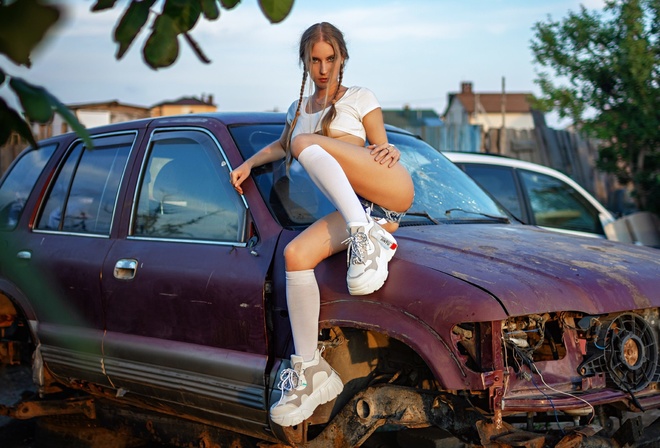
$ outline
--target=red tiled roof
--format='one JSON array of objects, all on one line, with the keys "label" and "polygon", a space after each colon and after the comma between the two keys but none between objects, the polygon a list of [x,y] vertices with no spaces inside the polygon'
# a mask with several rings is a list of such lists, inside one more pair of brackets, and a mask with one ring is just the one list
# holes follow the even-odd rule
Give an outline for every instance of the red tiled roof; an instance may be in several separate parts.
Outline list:
[{"label": "red tiled roof", "polygon": [[[448,108],[454,98],[460,102],[468,114],[474,113],[476,108],[478,113],[501,113],[502,109],[502,92],[488,92],[480,93],[473,91],[473,87],[471,82],[461,82],[461,92],[450,93],[448,97]],[[505,111],[508,113],[531,113],[531,108],[528,98],[532,97],[532,93],[509,93],[505,92]]]},{"label": "red tiled roof", "polygon": [[[463,106],[468,113],[473,113],[477,107],[479,113],[499,113],[502,109],[502,93],[460,93],[455,95],[456,99],[460,101]],[[505,93],[505,111],[508,113],[529,113],[531,109],[528,98],[532,93]]]}]

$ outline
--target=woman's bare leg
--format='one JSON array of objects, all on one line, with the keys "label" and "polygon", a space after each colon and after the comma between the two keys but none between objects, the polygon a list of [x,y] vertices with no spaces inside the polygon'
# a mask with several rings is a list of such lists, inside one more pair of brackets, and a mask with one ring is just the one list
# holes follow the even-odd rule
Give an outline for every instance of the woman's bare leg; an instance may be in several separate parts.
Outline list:
[{"label": "woman's bare leg", "polygon": [[399,162],[392,167],[376,162],[368,149],[357,145],[317,134],[301,134],[294,138],[292,145],[292,153],[296,158],[309,146],[317,144],[335,158],[342,168],[355,192],[362,197],[388,209],[399,212],[406,211],[412,203],[414,192],[412,180],[406,169]]},{"label": "woman's bare leg", "polygon": [[332,255],[346,249],[346,245],[342,243],[347,238],[346,227],[346,223],[340,213],[334,212],[316,221],[290,242],[285,249],[284,254],[286,271],[292,271],[313,269],[322,261]]},{"label": "woman's bare leg", "polygon": [[293,336],[295,353],[307,361],[313,358],[318,343],[318,325],[320,305],[320,293],[313,270],[320,261],[345,248],[342,242],[345,238],[345,222],[342,216],[336,211],[317,221],[290,242],[284,251],[286,271],[286,281],[287,303]]}]

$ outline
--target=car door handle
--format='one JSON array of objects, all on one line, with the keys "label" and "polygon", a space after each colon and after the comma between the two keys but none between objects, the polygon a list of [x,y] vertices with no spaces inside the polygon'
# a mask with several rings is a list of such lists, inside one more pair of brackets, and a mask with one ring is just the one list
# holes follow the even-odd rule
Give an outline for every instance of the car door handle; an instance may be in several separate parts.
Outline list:
[{"label": "car door handle", "polygon": [[17,257],[18,259],[27,260],[31,259],[31,252],[26,250],[24,251],[20,251],[17,253]]},{"label": "car door handle", "polygon": [[121,259],[116,262],[114,269],[114,277],[121,280],[130,280],[134,278],[137,270],[137,260],[133,259]]}]

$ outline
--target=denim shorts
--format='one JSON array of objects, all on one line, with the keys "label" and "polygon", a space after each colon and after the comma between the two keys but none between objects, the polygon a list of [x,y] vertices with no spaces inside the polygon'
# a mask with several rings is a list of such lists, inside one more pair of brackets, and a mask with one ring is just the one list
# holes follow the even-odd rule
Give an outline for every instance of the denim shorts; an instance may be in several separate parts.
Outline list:
[{"label": "denim shorts", "polygon": [[406,212],[394,212],[374,203],[363,198],[360,198],[360,202],[370,215],[377,220],[382,219],[388,222],[393,223],[399,224]]}]

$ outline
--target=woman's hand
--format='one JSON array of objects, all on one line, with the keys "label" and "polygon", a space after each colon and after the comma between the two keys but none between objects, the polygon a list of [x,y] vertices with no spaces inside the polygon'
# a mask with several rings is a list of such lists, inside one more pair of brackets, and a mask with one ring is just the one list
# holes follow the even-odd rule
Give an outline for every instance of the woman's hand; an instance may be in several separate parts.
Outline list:
[{"label": "woman's hand", "polygon": [[400,159],[400,151],[393,145],[389,143],[385,143],[377,145],[369,145],[367,148],[371,150],[370,154],[375,155],[374,160],[382,164],[387,164],[388,168],[394,166]]},{"label": "woman's hand", "polygon": [[246,161],[230,173],[230,181],[232,185],[238,193],[242,195],[243,191],[241,185],[245,179],[249,178],[251,171],[251,167]]}]

